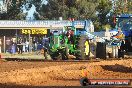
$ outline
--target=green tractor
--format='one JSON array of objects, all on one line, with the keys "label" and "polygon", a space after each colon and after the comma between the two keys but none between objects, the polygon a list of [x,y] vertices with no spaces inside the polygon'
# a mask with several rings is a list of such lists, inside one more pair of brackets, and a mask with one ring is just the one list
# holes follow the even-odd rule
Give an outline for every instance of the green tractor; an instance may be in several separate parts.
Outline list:
[{"label": "green tractor", "polygon": [[52,31],[50,35],[50,38],[49,43],[50,41],[49,48],[49,53],[52,59],[55,60],[61,59],[62,60],[73,59],[78,60],[82,60],[89,59],[90,51],[90,46],[88,37],[84,35],[79,34],[80,31],[85,31],[81,29],[82,30],[78,29],[78,31],[75,27],[71,26],[67,26],[65,27],[64,28],[64,29],[60,31],[61,30],[57,31]]}]

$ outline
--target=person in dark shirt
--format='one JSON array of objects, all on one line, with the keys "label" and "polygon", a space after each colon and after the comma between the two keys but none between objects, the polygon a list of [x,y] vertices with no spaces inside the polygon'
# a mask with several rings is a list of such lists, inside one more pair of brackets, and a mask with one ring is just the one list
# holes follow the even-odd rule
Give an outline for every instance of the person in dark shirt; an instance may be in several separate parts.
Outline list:
[{"label": "person in dark shirt", "polygon": [[19,48],[18,54],[22,53],[20,54],[22,54],[23,50],[23,42],[21,38],[18,42],[18,50]]}]

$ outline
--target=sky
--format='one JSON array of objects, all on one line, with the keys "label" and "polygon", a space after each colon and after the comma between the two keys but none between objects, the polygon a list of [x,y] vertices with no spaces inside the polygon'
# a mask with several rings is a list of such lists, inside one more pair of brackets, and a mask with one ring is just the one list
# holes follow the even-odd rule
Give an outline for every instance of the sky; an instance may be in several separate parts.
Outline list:
[{"label": "sky", "polygon": [[[23,4],[23,9],[22,7],[23,13],[27,13],[26,20],[34,20],[35,19],[33,15],[36,11],[36,7],[32,4],[32,7],[28,10],[26,10],[26,6],[28,6],[28,4],[24,5]],[[43,2],[40,4],[44,5],[42,4],[46,4],[49,3],[45,0],[40,0]]]},{"label": "sky", "polygon": [[0,0],[0,5],[3,5],[3,1]]},{"label": "sky", "polygon": [[42,4],[46,4],[49,3],[45,0],[41,0],[42,2]]},{"label": "sky", "polygon": [[26,20],[33,20],[34,18],[33,14],[36,12],[36,8],[32,3],[32,5],[31,9],[27,12]]}]

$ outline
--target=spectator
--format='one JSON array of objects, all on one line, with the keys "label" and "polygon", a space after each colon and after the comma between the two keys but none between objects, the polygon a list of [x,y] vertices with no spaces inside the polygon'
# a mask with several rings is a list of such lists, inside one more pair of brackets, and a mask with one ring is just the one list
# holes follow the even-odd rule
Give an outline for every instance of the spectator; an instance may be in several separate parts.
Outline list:
[{"label": "spectator", "polygon": [[25,48],[26,52],[29,52],[29,42],[27,41],[24,43],[26,44]]},{"label": "spectator", "polygon": [[11,47],[11,53],[14,54],[16,53],[16,46],[14,42]]},{"label": "spectator", "polygon": [[18,49],[18,54],[22,53],[20,54],[22,54],[23,50],[23,43],[21,37],[18,43],[18,47],[19,51]]}]

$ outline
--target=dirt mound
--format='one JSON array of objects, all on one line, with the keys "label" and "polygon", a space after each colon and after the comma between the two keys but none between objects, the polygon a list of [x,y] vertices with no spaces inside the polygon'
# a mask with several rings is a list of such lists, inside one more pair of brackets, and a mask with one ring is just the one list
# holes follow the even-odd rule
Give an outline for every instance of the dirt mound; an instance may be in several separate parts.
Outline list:
[{"label": "dirt mound", "polygon": [[[40,85],[38,86],[43,85],[56,86],[58,85],[63,86],[80,85],[79,82],[79,81],[82,76],[82,69],[87,72],[88,75],[86,76],[89,78],[97,79],[101,79],[101,78],[105,79],[110,78],[108,79],[118,78],[116,79],[123,78],[132,78],[132,66],[131,64],[132,60],[130,59],[128,60],[124,60],[106,61],[96,62],[92,63],[88,63],[68,64],[65,63],[65,64],[53,66],[43,67],[35,67],[30,69],[29,67],[28,69],[26,68],[13,70],[6,72],[0,72],[0,83],[10,83],[24,85],[35,85],[33,86]],[[25,65],[26,67],[26,64]]]}]

